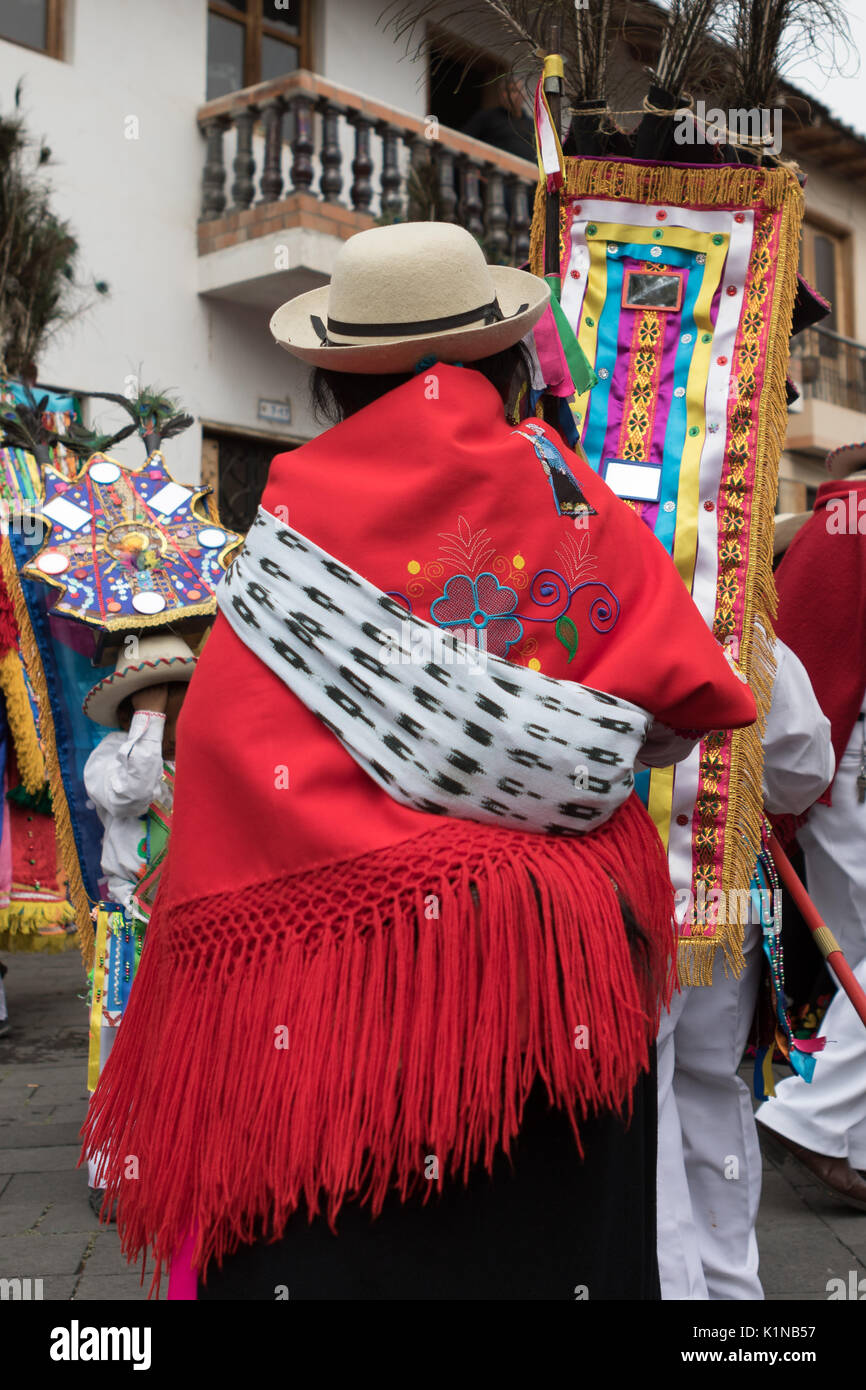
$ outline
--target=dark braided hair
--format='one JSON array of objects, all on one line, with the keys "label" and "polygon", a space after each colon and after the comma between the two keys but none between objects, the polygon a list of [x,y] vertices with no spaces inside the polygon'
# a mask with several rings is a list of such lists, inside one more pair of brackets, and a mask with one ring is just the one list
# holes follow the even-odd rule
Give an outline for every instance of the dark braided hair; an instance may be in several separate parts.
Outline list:
[{"label": "dark braided hair", "polygon": [[[336,424],[361,410],[382,396],[412,379],[414,372],[377,375],[334,371],[328,368],[317,367],[313,371],[310,386],[311,407],[315,419],[321,423]],[[488,357],[465,364],[466,368],[482,373],[498,392],[507,409],[523,385],[530,382],[531,364],[528,352],[521,342]]]}]

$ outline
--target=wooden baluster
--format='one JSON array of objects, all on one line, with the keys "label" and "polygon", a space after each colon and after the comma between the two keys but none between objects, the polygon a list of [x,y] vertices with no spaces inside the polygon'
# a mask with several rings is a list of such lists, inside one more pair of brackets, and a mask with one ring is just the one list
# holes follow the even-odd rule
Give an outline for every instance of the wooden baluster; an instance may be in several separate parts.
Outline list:
[{"label": "wooden baluster", "polygon": [[507,257],[509,246],[507,223],[507,216],[504,203],[504,176],[497,166],[488,163],[487,168],[486,199],[486,239],[489,258],[492,263],[500,263]]},{"label": "wooden baluster", "polygon": [[440,143],[436,149],[437,187],[437,219],[447,223],[454,223],[458,222],[457,211],[457,196],[454,177],[455,165],[453,152]]},{"label": "wooden baluster", "polygon": [[312,135],[312,122],[313,100],[307,96],[293,98],[291,105],[294,121],[294,130],[291,145],[293,157],[291,169],[292,191],[308,192],[313,180],[314,171],[311,157],[314,149]]},{"label": "wooden baluster", "polygon": [[353,177],[351,188],[351,198],[354,209],[360,212],[367,212],[373,196],[373,188],[370,178],[373,168],[370,152],[370,133],[373,123],[369,118],[356,113],[349,119],[355,130],[355,156],[351,165]]},{"label": "wooden baluster", "polygon": [[245,209],[250,206],[255,192],[253,177],[255,170],[255,162],[252,152],[252,139],[256,108],[251,105],[235,115],[234,123],[236,132],[236,151],[233,163],[234,181],[230,191],[235,208]]},{"label": "wooden baluster", "polygon": [[466,156],[460,162],[461,186],[460,216],[463,226],[475,236],[481,238],[484,232],[483,215],[483,205],[480,182],[481,170],[479,164]]},{"label": "wooden baluster", "polygon": [[410,170],[407,187],[407,218],[414,221],[430,219],[432,211],[427,205],[427,195],[431,157],[431,144],[419,134],[413,133],[404,135],[404,140],[410,151]]},{"label": "wooden baluster", "polygon": [[325,99],[320,104],[319,109],[322,115],[322,142],[320,156],[322,169],[319,184],[319,190],[324,200],[330,202],[338,202],[343,185],[342,166],[342,154],[339,142],[339,120],[341,108]]},{"label": "wooden baluster", "polygon": [[260,200],[265,203],[280,200],[283,186],[282,165],[282,133],[284,102],[278,97],[266,103],[261,108],[265,131],[265,147],[263,169],[260,184]]},{"label": "wooden baluster", "polygon": [[225,116],[206,121],[203,128],[206,139],[206,156],[203,172],[202,185],[201,220],[212,220],[220,217],[227,206],[224,188],[226,177],[223,149],[223,133],[227,123]]},{"label": "wooden baluster", "polygon": [[514,176],[509,180],[510,210],[510,229],[512,241],[512,258],[515,265],[519,266],[528,260],[530,242],[529,238],[530,220],[528,196],[528,184],[519,176]]},{"label": "wooden baluster", "polygon": [[380,201],[382,215],[395,220],[401,216],[403,208],[403,199],[401,193],[401,179],[398,154],[400,137],[398,131],[386,122],[380,122],[377,128],[383,143],[383,158]]}]

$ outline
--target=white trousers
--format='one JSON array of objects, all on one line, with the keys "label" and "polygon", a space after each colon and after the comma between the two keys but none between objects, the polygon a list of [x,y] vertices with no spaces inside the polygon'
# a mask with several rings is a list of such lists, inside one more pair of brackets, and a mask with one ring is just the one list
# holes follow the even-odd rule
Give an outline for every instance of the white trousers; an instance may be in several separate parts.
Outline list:
[{"label": "white trousers", "polygon": [[[838,991],[822,1023],[821,1034],[827,1038],[825,1050],[817,1055],[814,1079],[808,1086],[797,1077],[787,1078],[776,1087],[776,1097],[764,1103],[757,1114],[763,1124],[806,1148],[834,1157],[847,1157],[853,1167],[866,1170],[866,1030],[843,991]],[[856,779],[864,728],[859,722],[841,759],[832,791],[833,806],[815,805],[797,836],[804,852],[810,897],[829,928],[833,931],[860,984],[866,989],[866,804],[857,800]]]},{"label": "white trousers", "polygon": [[683,988],[662,1020],[658,1041],[659,1127],[658,1178],[658,1255],[662,1295],[665,1300],[759,1300],[764,1297],[758,1277],[758,1254],[755,1227],[761,1188],[761,1157],[749,1090],[737,1073],[751,1023],[761,971],[761,929],[754,924],[746,928],[744,971],[738,979],[725,971],[721,953],[716,956],[712,985]]},{"label": "white trousers", "polygon": [[0,978],[0,1021],[5,1021],[8,1017],[8,1009],[6,1001],[5,991],[2,978]]}]

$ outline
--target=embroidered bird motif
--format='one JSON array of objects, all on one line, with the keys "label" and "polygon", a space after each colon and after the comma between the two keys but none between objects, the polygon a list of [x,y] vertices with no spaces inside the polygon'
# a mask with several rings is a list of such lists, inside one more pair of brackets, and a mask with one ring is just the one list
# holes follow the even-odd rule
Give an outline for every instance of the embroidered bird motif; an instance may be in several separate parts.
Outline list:
[{"label": "embroidered bird motif", "polygon": [[561,453],[546,435],[542,426],[528,419],[517,429],[511,432],[526,438],[532,443],[536,456],[540,460],[551,485],[557,512],[560,516],[573,517],[583,515],[597,515],[596,511],[590,506]]}]

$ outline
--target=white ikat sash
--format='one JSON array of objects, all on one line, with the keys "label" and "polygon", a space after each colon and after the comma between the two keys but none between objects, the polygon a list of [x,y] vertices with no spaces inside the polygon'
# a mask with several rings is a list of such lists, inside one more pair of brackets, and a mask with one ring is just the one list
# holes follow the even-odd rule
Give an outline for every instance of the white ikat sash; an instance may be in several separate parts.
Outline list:
[{"label": "white ikat sash", "polygon": [[635,763],[651,722],[649,714],[633,703],[567,680],[557,680],[492,655],[407,612],[403,606],[261,507],[240,551],[217,590],[218,604],[237,635],[336,736],[357,763],[396,801],[422,811],[528,831],[557,834],[589,831],[604,823],[633,791]]}]

